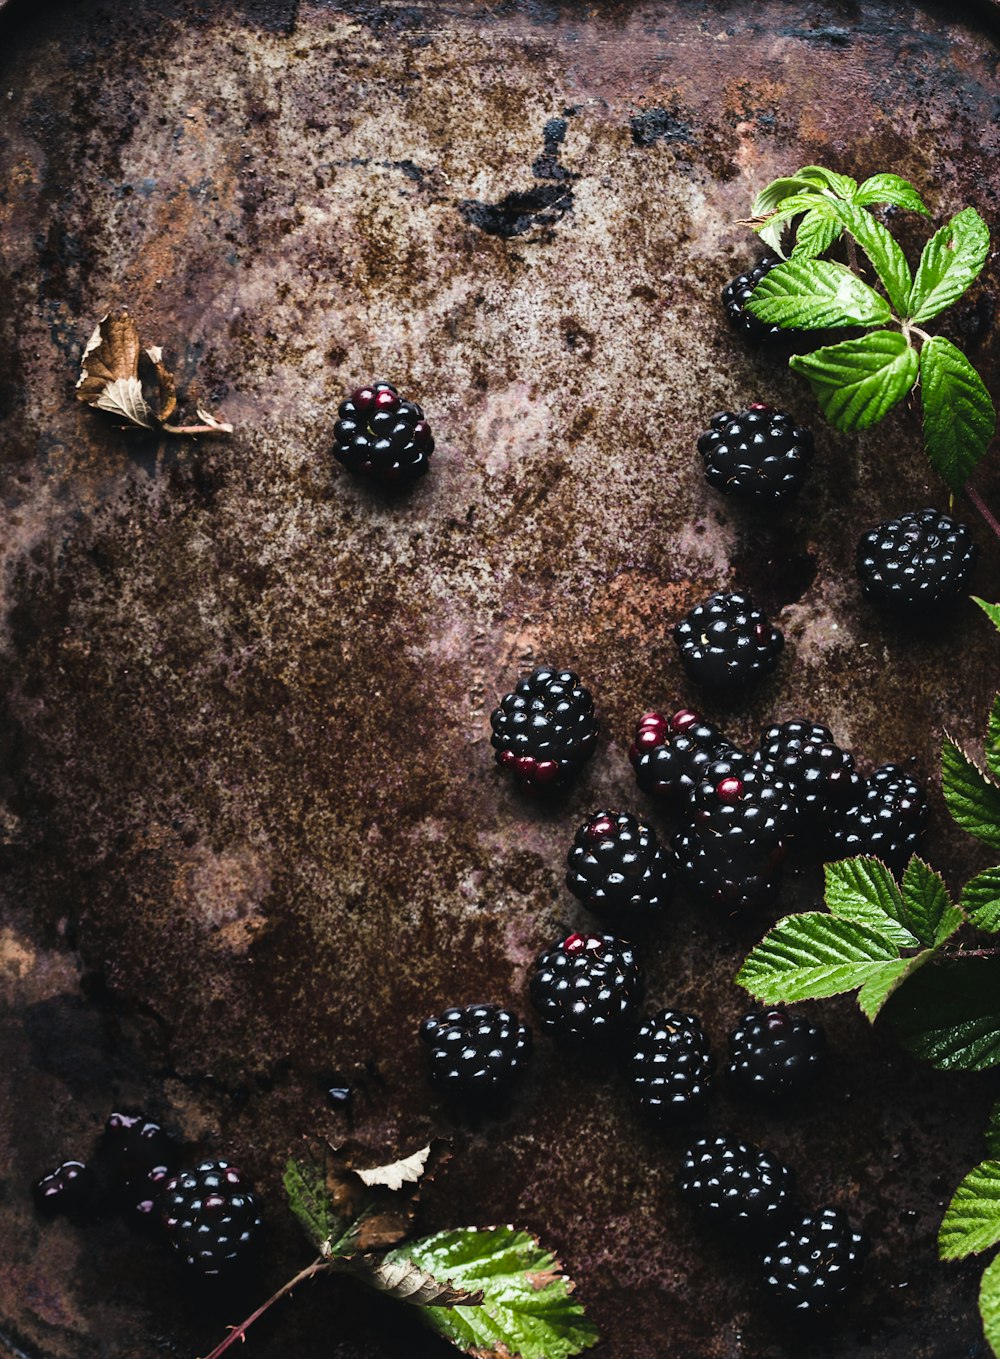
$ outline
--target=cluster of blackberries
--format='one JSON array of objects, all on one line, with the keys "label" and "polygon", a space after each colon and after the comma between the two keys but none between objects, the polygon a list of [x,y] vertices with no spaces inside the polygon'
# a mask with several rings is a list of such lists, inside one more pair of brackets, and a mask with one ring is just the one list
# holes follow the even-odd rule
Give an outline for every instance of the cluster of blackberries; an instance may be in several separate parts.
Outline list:
[{"label": "cluster of blackberries", "polygon": [[872,854],[898,873],[918,848],[930,813],[924,789],[902,767],[889,764],[865,779],[856,769],[853,754],[838,747],[828,727],[805,719],[794,719],[766,729],[755,752],[740,751],[715,727],[685,708],[671,716],[648,712],[639,721],[630,755],[639,789],[661,801],[679,824],[671,840],[674,873],[697,898],[733,909],[767,906],[775,898],[787,849],[794,840],[814,856],[830,859]]},{"label": "cluster of blackberries", "polygon": [[185,1170],[185,1147],[157,1123],[138,1113],[112,1112],[90,1163],[67,1161],[31,1186],[38,1209],[50,1217],[60,1213],[82,1219],[108,1208],[121,1214],[127,1222],[167,1242],[199,1276],[231,1278],[237,1269],[249,1263],[259,1246],[262,1224],[257,1198],[243,1173],[225,1160],[203,1159]]},{"label": "cluster of blackberries", "polygon": [[357,389],[340,405],[334,431],[334,457],[350,471],[385,486],[403,486],[426,474],[434,447],[434,440],[420,405],[401,397],[395,386],[386,382],[377,382]]}]

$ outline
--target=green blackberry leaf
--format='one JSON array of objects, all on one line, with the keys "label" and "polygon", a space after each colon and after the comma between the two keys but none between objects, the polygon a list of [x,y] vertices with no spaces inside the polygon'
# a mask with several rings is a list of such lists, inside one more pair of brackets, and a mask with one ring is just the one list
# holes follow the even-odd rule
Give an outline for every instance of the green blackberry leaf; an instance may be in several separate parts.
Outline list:
[{"label": "green blackberry leaf", "polygon": [[989,1159],[1000,1159],[1000,1101],[997,1101],[992,1108],[987,1125],[984,1131],[984,1137]]},{"label": "green blackberry leaf", "polygon": [[747,957],[736,978],[738,984],[765,1003],[814,999],[852,991],[871,982],[890,981],[900,973],[900,962],[898,948],[875,930],[851,920],[840,919],[823,912],[812,912],[787,917],[776,925]]},{"label": "green blackberry leaf", "polygon": [[987,769],[991,775],[1000,779],[1000,693],[994,699],[989,718],[985,748],[985,754]]},{"label": "green blackberry leaf", "polygon": [[874,1022],[884,1005],[900,986],[933,956],[932,950],[926,950],[893,964],[888,964],[862,987],[858,994],[859,1007],[870,1022]]},{"label": "green blackberry leaf", "polygon": [[946,738],[942,747],[942,787],[946,803],[953,818],[960,827],[994,849],[1000,850],[1000,786],[992,782],[954,742]]},{"label": "green blackberry leaf", "polygon": [[954,904],[940,875],[915,854],[907,864],[901,884],[905,919],[908,926],[921,942],[931,948],[938,948],[960,928],[965,919],[963,911]]},{"label": "green blackberry leaf", "polygon": [[973,207],[967,207],[954,217],[932,237],[923,251],[909,301],[908,315],[915,323],[923,322],[935,316],[958,299],[980,272],[988,255],[990,238],[986,224]]},{"label": "green blackberry leaf", "polygon": [[931,464],[954,491],[959,491],[988,450],[996,428],[996,415],[990,395],[978,374],[964,354],[945,338],[936,335],[925,342],[920,353],[920,368],[925,447]]},{"label": "green blackberry leaf", "polygon": [[808,355],[791,357],[789,367],[807,378],[828,421],[843,432],[863,430],[878,422],[907,395],[916,380],[919,362],[917,353],[899,332],[879,330],[864,336],[821,348]]},{"label": "green blackberry leaf", "polygon": [[573,1287],[558,1261],[531,1235],[508,1226],[448,1231],[403,1245],[384,1256],[385,1265],[412,1264],[442,1283],[483,1296],[480,1305],[457,1308],[427,1307],[421,1312],[426,1322],[458,1348],[481,1359],[567,1359],[597,1343],[598,1333],[585,1316],[582,1306],[571,1297]]},{"label": "green blackberry leaf", "polygon": [[848,176],[839,174],[820,166],[806,166],[796,172],[796,178],[801,179],[822,189],[830,190],[844,200],[851,201],[858,189],[857,181]]},{"label": "green blackberry leaf", "polygon": [[794,258],[773,268],[758,284],[747,304],[747,309],[762,322],[800,329],[823,329],[841,326],[874,326],[886,323],[891,317],[889,306],[883,298],[844,266],[832,262]]},{"label": "green blackberry leaf", "polygon": [[825,252],[840,236],[842,232],[841,225],[835,216],[824,211],[813,209],[803,216],[796,230],[795,244],[791,254],[791,259],[812,259]]},{"label": "green blackberry leaf", "polygon": [[913,282],[909,266],[901,248],[892,235],[866,209],[850,204],[838,203],[833,205],[837,218],[866,254],[883,285],[895,311],[901,317],[906,315]]},{"label": "green blackberry leaf", "polygon": [[984,600],[975,596],[970,596],[973,600],[984,612],[996,628],[1000,631],[1000,604],[991,604]]},{"label": "green blackberry leaf", "polygon": [[958,1259],[981,1252],[1000,1242],[1000,1161],[991,1160],[980,1163],[961,1181],[946,1211],[939,1230],[938,1242],[939,1254],[942,1259]]},{"label": "green blackberry leaf", "polygon": [[831,915],[866,926],[899,948],[916,948],[920,941],[905,924],[905,909],[901,892],[889,869],[880,860],[867,856],[861,856],[824,865],[825,903]]},{"label": "green blackberry leaf", "polygon": [[[795,217],[814,211],[824,215],[833,215],[833,201],[812,191],[793,194],[786,197],[761,221],[751,220],[754,230],[763,236],[768,232],[776,231],[779,244],[774,247],[781,253],[780,242],[785,224]],[[772,235],[768,235],[764,238],[773,243]]]},{"label": "green blackberry leaf", "polygon": [[995,1356],[1000,1356],[1000,1256],[997,1256],[987,1267],[982,1276],[979,1297],[979,1309],[983,1324],[985,1338]]},{"label": "green blackberry leaf", "polygon": [[893,998],[886,1013],[903,1045],[913,1054],[942,1070],[984,1070],[1000,1064],[1000,956],[939,961],[935,966],[921,969]]},{"label": "green blackberry leaf", "polygon": [[311,1242],[321,1255],[329,1256],[335,1243],[349,1224],[335,1210],[326,1191],[323,1167],[317,1162],[292,1158],[286,1164],[283,1180],[289,1206]]},{"label": "green blackberry leaf", "polygon": [[865,180],[853,196],[852,202],[858,206],[869,206],[879,204],[893,205],[929,216],[929,212],[913,185],[895,174],[881,173],[872,176]]},{"label": "green blackberry leaf", "polygon": [[[778,178],[766,186],[755,198],[751,208],[752,219],[768,218],[784,200],[803,191],[810,191],[809,181],[792,178]],[[782,241],[786,218],[774,223],[765,222],[755,228],[761,238],[779,254],[783,254]]]},{"label": "green blackberry leaf", "polygon": [[962,890],[961,904],[971,922],[976,928],[991,933],[1000,933],[1000,867],[992,867],[972,878]]}]

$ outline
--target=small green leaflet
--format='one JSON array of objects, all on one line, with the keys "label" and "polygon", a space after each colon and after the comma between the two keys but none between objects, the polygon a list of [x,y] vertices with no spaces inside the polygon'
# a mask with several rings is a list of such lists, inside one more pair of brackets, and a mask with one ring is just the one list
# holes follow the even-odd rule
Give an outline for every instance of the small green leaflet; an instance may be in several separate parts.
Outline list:
[{"label": "small green leaflet", "polygon": [[1000,933],[1000,867],[991,867],[967,882],[962,892],[961,905],[966,912],[971,923],[981,930],[992,933]]},{"label": "small green leaflet", "polygon": [[771,269],[756,287],[747,305],[751,313],[765,323],[801,329],[821,329],[840,326],[885,324],[890,318],[889,306],[883,298],[843,265],[825,261],[792,259]]},{"label": "small green leaflet", "polygon": [[970,596],[973,600],[984,612],[996,628],[1000,631],[1000,604],[991,604],[984,600],[975,596]]},{"label": "small green leaflet", "polygon": [[899,332],[880,330],[861,337],[818,349],[811,354],[791,357],[789,366],[807,378],[827,419],[837,428],[845,432],[863,430],[878,422],[905,397],[915,382],[919,363],[917,354]]},{"label": "small green leaflet", "polygon": [[811,209],[802,218],[796,230],[795,244],[791,254],[792,259],[812,259],[823,253],[840,237],[842,230],[840,223],[835,216],[824,210]]},{"label": "small green leaflet", "polygon": [[386,1266],[411,1262],[441,1282],[473,1293],[482,1292],[481,1305],[456,1308],[426,1307],[421,1313],[425,1321],[458,1348],[481,1359],[566,1359],[597,1343],[598,1335],[579,1304],[571,1296],[572,1286],[555,1258],[530,1235],[509,1226],[448,1231],[401,1246],[384,1256]]},{"label": "small green leaflet", "polygon": [[873,929],[849,920],[838,919],[824,912],[810,912],[787,917],[778,923],[746,958],[736,978],[737,982],[757,998],[767,1003],[819,998],[848,992],[897,973],[900,962],[898,949]]},{"label": "small green leaflet", "polygon": [[931,949],[920,953],[887,966],[877,975],[871,978],[860,990],[857,997],[859,1008],[872,1024],[888,1000],[905,980],[911,976],[933,956]]},{"label": "small green leaflet", "polygon": [[838,203],[833,206],[838,219],[864,251],[882,282],[893,307],[900,317],[905,316],[912,286],[912,275],[902,250],[892,235],[864,209],[847,203]]},{"label": "small green leaflet", "polygon": [[920,970],[894,998],[886,1013],[903,1045],[915,1055],[943,1070],[983,1070],[1000,1064],[1000,957],[960,958]]},{"label": "small green leaflet", "polygon": [[878,204],[891,205],[928,215],[928,210],[913,185],[899,176],[889,173],[880,173],[872,176],[863,182],[851,200],[856,206],[870,206]]},{"label": "small green leaflet", "polygon": [[335,1243],[350,1224],[335,1212],[326,1189],[324,1172],[318,1164],[292,1158],[287,1163],[282,1177],[290,1208],[314,1246],[321,1255],[328,1256],[332,1253]]},{"label": "small green leaflet", "polygon": [[1000,693],[994,699],[989,718],[985,747],[985,754],[987,769],[992,776],[1000,779]]},{"label": "small green leaflet", "polygon": [[942,1259],[958,1259],[981,1252],[1000,1242],[1000,1161],[981,1162],[960,1183],[945,1213],[939,1232],[939,1254]]},{"label": "small green leaflet", "polygon": [[886,866],[874,857],[860,856],[824,865],[825,889],[825,902],[832,915],[867,926],[886,940],[901,948],[918,947],[919,939],[904,925],[904,903],[899,887]]},{"label": "small green leaflet", "polygon": [[946,738],[942,747],[942,787],[945,799],[952,816],[959,826],[994,849],[1000,850],[1000,786],[990,781],[978,767],[954,742]]},{"label": "small green leaflet", "polygon": [[982,1277],[979,1298],[979,1308],[983,1323],[985,1337],[992,1350],[994,1355],[1000,1355],[1000,1255],[987,1266]]},{"label": "small green leaflet", "polygon": [[805,166],[796,173],[796,178],[802,179],[815,184],[821,188],[825,187],[833,191],[833,193],[848,201],[852,200],[858,188],[857,182],[849,176],[843,175],[820,166]]},{"label": "small green leaflet", "polygon": [[936,335],[925,342],[920,353],[920,370],[925,446],[930,463],[954,491],[960,491],[966,480],[987,452],[996,428],[996,415],[991,397],[978,373],[963,353],[945,338]]},{"label": "small green leaflet", "polygon": [[[751,210],[752,218],[769,217],[784,200],[804,190],[808,192],[810,188],[809,181],[792,178],[780,178],[771,182],[755,197]],[[760,223],[756,228],[762,239],[781,255],[782,253],[782,238],[786,219],[782,218],[775,222]]]},{"label": "small green leaflet", "polygon": [[968,207],[960,212],[933,236],[923,251],[909,301],[908,314],[915,323],[923,322],[935,316],[958,299],[980,272],[988,255],[990,240],[988,228],[974,208]]},{"label": "small green leaflet", "polygon": [[912,856],[906,868],[901,885],[906,923],[923,944],[931,948],[938,948],[956,933],[965,920],[963,911],[952,903],[943,880],[938,873],[917,856]]}]

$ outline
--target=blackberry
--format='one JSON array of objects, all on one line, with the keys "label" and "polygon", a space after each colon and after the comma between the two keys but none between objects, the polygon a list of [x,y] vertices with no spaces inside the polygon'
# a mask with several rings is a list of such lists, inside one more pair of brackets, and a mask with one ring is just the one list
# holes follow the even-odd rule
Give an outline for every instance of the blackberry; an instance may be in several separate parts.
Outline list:
[{"label": "blackberry", "polygon": [[681,661],[689,677],[697,683],[728,693],[752,686],[773,671],[784,644],[783,634],[771,625],[749,596],[744,594],[717,592],[696,607],[673,628],[673,637],[679,649]]},{"label": "blackberry", "polygon": [[37,1208],[48,1217],[63,1213],[73,1216],[86,1214],[94,1205],[96,1194],[96,1181],[93,1171],[81,1161],[69,1160],[43,1176],[32,1185],[32,1192]]},{"label": "blackberry", "polygon": [[977,550],[967,527],[935,509],[928,508],[921,511],[904,514],[897,519],[884,522],[861,538],[857,547],[856,566],[865,593],[878,604],[910,615],[929,607],[935,608],[956,598],[963,589],[976,559]]},{"label": "blackberry", "polygon": [[654,1115],[689,1114],[704,1105],[711,1086],[714,1063],[708,1038],[696,1017],[669,1009],[663,1009],[640,1024],[633,1043],[631,1061],[632,1079],[641,1107]]},{"label": "blackberry", "polygon": [[189,1266],[206,1276],[227,1274],[250,1259],[258,1243],[262,1225],[257,1199],[240,1171],[224,1160],[205,1160],[193,1170],[185,1171],[168,1181],[163,1190],[162,1222],[167,1238]]},{"label": "blackberry", "polygon": [[531,1032],[512,1012],[492,1004],[448,1008],[435,1018],[427,1018],[420,1027],[420,1037],[430,1046],[430,1079],[432,1084],[445,1091],[467,1095],[493,1094],[507,1087],[524,1068],[530,1056],[532,1044]]},{"label": "blackberry", "polygon": [[644,994],[644,980],[632,945],[613,936],[574,933],[538,956],[530,985],[530,996],[544,1027],[561,1037],[576,1040],[596,1040],[617,1037],[633,1023]]},{"label": "blackberry", "polygon": [[103,1149],[109,1164],[112,1195],[123,1215],[134,1225],[150,1225],[155,1224],[161,1191],[165,1183],[178,1170],[182,1149],[178,1142],[157,1123],[140,1114],[113,1112],[106,1122]]},{"label": "blackberry", "polygon": [[794,1173],[769,1153],[728,1135],[700,1138],[685,1152],[677,1173],[677,1183],[680,1194],[708,1221],[720,1226],[737,1229],[747,1235],[758,1234],[777,1228],[788,1215],[794,1203]]},{"label": "blackberry", "polygon": [[835,857],[844,858],[865,855],[877,857],[896,873],[901,872],[912,855],[918,851],[930,812],[924,788],[897,765],[889,764],[877,769],[833,820],[830,840]]},{"label": "blackberry", "polygon": [[869,1245],[863,1235],[852,1230],[843,1211],[827,1207],[803,1216],[788,1227],[783,1236],[762,1255],[764,1285],[770,1297],[784,1308],[802,1316],[819,1315],[840,1304],[858,1284]]},{"label": "blackberry", "polygon": [[792,499],[800,490],[814,452],[813,436],[807,429],[797,426],[791,416],[762,403],[755,403],[739,413],[723,412],[712,417],[710,428],[699,437],[698,446],[708,483],[725,494],[740,500],[767,505],[780,505]]},{"label": "blackberry", "polygon": [[857,791],[861,783],[852,754],[837,746],[829,729],[806,719],[793,719],[767,729],[762,735],[759,748],[753,758],[767,776],[783,778],[790,786],[801,823],[815,825],[829,817],[838,806],[844,806]]},{"label": "blackberry", "polygon": [[589,910],[618,926],[640,925],[658,913],[670,898],[672,886],[668,855],[661,847],[656,832],[629,813],[598,811],[578,830],[567,858],[568,870],[566,880],[569,889]]},{"label": "blackberry", "polygon": [[638,785],[643,792],[669,800],[677,809],[685,804],[709,762],[732,750],[732,746],[718,730],[692,711],[685,709],[677,712],[670,718],[656,712],[648,712],[639,720],[629,755]]},{"label": "blackberry", "polygon": [[781,1009],[757,1010],[746,1014],[729,1036],[730,1061],[727,1067],[727,1074],[734,1088],[742,1095],[775,1099],[799,1091],[814,1080],[822,1066],[825,1044],[823,1031],[802,1018],[791,1016]]},{"label": "blackberry", "polygon": [[399,485],[413,481],[427,472],[435,443],[421,407],[414,402],[402,399],[394,386],[384,381],[356,389],[340,406],[334,430],[334,456],[350,471],[381,483]]},{"label": "blackberry", "polygon": [[497,764],[511,769],[524,788],[562,787],[571,780],[594,751],[599,728],[592,697],[575,673],[542,667],[518,681],[514,691],[504,696],[491,716],[492,739]]},{"label": "blackberry", "polygon": [[755,266],[733,279],[723,290],[722,297],[727,319],[732,327],[753,343],[767,345],[793,335],[797,333],[774,324],[768,325],[752,315],[746,308],[746,304],[757,285],[771,269],[783,262],[778,256],[764,255]]}]

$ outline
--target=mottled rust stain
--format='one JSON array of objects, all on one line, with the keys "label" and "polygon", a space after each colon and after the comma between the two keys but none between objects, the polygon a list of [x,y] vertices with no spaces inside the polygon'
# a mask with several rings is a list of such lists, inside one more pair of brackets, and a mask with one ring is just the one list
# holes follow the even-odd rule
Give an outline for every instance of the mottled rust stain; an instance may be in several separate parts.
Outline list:
[{"label": "mottled rust stain", "polygon": [[[956,1359],[978,1353],[974,1268],[937,1265],[933,1241],[943,1199],[974,1158],[989,1094],[976,1079],[931,1080],[840,1003],[823,1006],[834,1052],[829,1085],[787,1123],[739,1110],[720,1091],[712,1125],[737,1126],[794,1162],[807,1200],[848,1202],[877,1242],[866,1296],[842,1330],[808,1340],[765,1318],[736,1259],[697,1231],[672,1192],[683,1134],[653,1134],[638,1121],[613,1071],[580,1071],[548,1042],[506,1118],[469,1128],[427,1093],[414,1034],[419,1019],[445,1003],[490,998],[526,1007],[525,974],[537,949],[581,918],[561,882],[572,830],[596,805],[638,806],[625,755],[634,720],[646,707],[689,701],[668,628],[697,599],[726,584],[753,588],[785,629],[789,652],[773,682],[736,713],[708,708],[740,740],[798,712],[826,720],[869,766],[913,753],[931,778],[941,729],[974,738],[996,685],[996,643],[970,604],[941,641],[891,630],[859,599],[851,568],[857,532],[892,511],[944,498],[919,459],[917,419],[906,410],[856,442],[819,428],[815,476],[780,531],[718,500],[701,481],[693,444],[713,411],[764,397],[819,425],[814,406],[775,356],[747,354],[724,328],[717,291],[755,252],[738,221],[762,181],[809,160],[860,173],[891,166],[922,184],[939,216],[969,202],[998,219],[996,40],[939,8],[887,3],[496,4],[156,3],[14,4],[0,20],[0,408],[6,527],[0,545],[4,682],[0,723],[0,973],[8,1006],[0,1058],[0,1333],[30,1356],[205,1352],[247,1300],[212,1304],[110,1220],[83,1232],[35,1220],[24,1187],[51,1162],[86,1149],[113,1103],[138,1103],[188,1137],[236,1155],[262,1183],[274,1232],[258,1293],[301,1260],[301,1244],[281,1209],[281,1159],[307,1130],[339,1139],[347,1125],[324,1095],[332,1075],[354,1087],[353,1135],[390,1153],[450,1131],[460,1153],[427,1195],[424,1226],[523,1220],[559,1250],[603,1334],[606,1359]],[[599,697],[602,747],[577,789],[552,808],[524,802],[491,765],[487,713],[518,672],[542,660],[578,666]],[[238,430],[228,443],[170,444],[123,431],[71,401],[75,363],[96,316],[126,303],[176,362],[185,397],[222,410]],[[334,409],[345,388],[382,374],[425,403],[440,445],[430,478],[391,502],[342,476],[328,455]],[[343,1286],[315,1284],[253,1334],[254,1353],[366,1359],[452,1353],[415,1333],[413,1319]],[[695,1008],[719,1042],[743,1004],[729,978],[765,922],[717,920],[680,901],[650,948],[650,1000]],[[571,184],[555,218],[505,239],[460,206]],[[995,264],[953,324],[996,391]],[[947,824],[938,794],[931,853],[956,879],[980,862]],[[783,905],[816,900],[816,874],[794,868]],[[977,590],[1000,595],[999,555],[985,543]],[[1000,477],[987,470],[982,490],[1000,501]],[[922,228],[899,222],[911,249]]]}]

